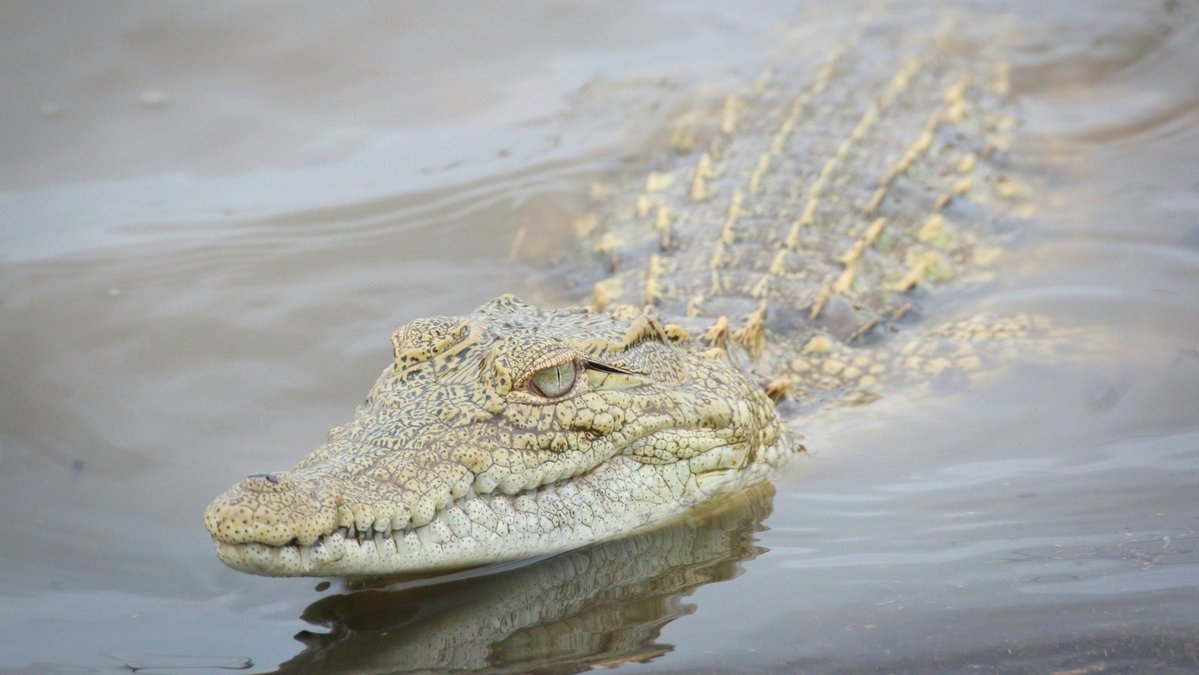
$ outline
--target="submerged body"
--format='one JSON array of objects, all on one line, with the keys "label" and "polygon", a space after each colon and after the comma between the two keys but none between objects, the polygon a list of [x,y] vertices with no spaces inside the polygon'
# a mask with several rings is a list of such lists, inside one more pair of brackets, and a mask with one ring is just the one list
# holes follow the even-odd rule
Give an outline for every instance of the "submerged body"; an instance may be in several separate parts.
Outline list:
[{"label": "submerged body", "polygon": [[937,16],[926,33],[879,34],[866,11],[847,27],[845,41],[814,71],[788,68],[787,55],[736,93],[680,116],[651,170],[619,184],[578,229],[611,269],[584,307],[544,311],[504,295],[467,316],[419,319],[393,335],[394,357],[351,422],[330,432],[328,441],[288,472],[252,475],[210,504],[204,518],[222,560],[236,569],[267,575],[374,576],[452,569],[563,551],[653,526],[708,498],[761,481],[799,447],[788,427],[825,400],[865,402],[890,383],[949,376],[981,367],[977,339],[1021,337],[1041,327],[1034,319],[1017,319],[983,327],[977,320],[922,325],[917,316],[932,309],[930,290],[980,278],[997,258],[997,229],[1021,207],[1019,184],[1002,171],[1011,126],[1006,65],[964,48],[957,23]]}]

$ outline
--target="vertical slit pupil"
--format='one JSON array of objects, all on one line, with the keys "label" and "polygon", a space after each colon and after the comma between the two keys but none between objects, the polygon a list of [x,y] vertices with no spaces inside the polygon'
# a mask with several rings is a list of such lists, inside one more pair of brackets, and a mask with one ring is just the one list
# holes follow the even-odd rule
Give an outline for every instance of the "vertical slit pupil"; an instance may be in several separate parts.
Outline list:
[{"label": "vertical slit pupil", "polygon": [[531,385],[535,392],[548,398],[555,398],[568,392],[573,386],[576,374],[576,369],[573,362],[568,362],[537,371],[531,378]]}]

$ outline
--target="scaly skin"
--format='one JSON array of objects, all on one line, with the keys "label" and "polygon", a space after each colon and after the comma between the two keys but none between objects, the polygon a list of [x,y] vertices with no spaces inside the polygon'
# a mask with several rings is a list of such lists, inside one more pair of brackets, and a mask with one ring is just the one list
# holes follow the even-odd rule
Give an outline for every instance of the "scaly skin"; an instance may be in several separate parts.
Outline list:
[{"label": "scaly skin", "polygon": [[[996,258],[996,224],[1017,211],[1020,185],[1002,174],[1010,116],[1006,67],[964,50],[960,22],[908,17],[904,30],[880,30],[866,10],[830,45],[827,36],[799,35],[796,44],[823,54],[790,54],[739,93],[682,115],[649,172],[622,184],[578,228],[613,272],[597,283],[588,309],[542,310],[503,296],[467,316],[416,320],[392,336],[396,355],[350,423],[331,431],[328,442],[287,472],[252,475],[215,500],[204,515],[222,561],[235,568],[264,575],[374,576],[458,568],[562,551],[652,526],[717,493],[739,489],[766,476],[797,447],[785,428],[824,400],[867,402],[888,384],[938,379],[980,369],[985,352],[974,347],[980,338],[1019,338],[1041,328],[1037,319],[1013,319],[994,327],[966,319],[927,332],[911,317],[933,309],[934,291],[985,276]],[[857,36],[872,36],[872,50],[857,50]]]},{"label": "scaly skin", "polygon": [[[635,530],[716,494],[759,479],[786,452],[781,426],[769,397],[730,365],[722,352],[704,353],[672,346],[671,332],[648,311],[628,320],[583,309],[542,311],[504,295],[468,316],[416,320],[393,335],[396,362],[385,370],[351,423],[330,431],[328,442],[288,472],[251,476],[216,500],[204,514],[223,561],[239,570],[274,575],[377,575],[468,566],[566,549]],[[530,381],[534,374],[561,365],[578,373],[566,391],[550,397]]]}]

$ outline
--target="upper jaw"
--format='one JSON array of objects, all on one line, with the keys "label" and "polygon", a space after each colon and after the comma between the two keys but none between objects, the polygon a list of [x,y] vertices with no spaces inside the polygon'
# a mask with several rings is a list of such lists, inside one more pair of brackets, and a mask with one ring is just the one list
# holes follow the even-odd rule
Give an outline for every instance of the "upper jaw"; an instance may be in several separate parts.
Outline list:
[{"label": "upper jaw", "polygon": [[[685,462],[668,465],[648,465],[623,456],[609,460],[592,472],[514,495],[470,493],[454,500],[426,524],[384,532],[336,528],[307,545],[292,541],[277,546],[256,542],[229,543],[213,535],[219,559],[240,571],[273,576],[335,576],[364,577],[451,570],[508,560],[554,553],[633,531],[684,508],[698,499],[694,477],[689,477]],[[613,498],[611,485],[623,485],[641,499]]]}]

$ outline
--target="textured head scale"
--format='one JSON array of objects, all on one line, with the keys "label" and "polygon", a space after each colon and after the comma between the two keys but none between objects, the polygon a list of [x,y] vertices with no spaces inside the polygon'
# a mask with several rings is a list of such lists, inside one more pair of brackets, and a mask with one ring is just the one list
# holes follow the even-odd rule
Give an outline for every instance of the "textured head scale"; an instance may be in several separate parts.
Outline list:
[{"label": "textured head scale", "polygon": [[463,339],[469,333],[470,323],[462,317],[432,317],[418,319],[398,329],[393,333],[392,338],[397,370],[404,370],[443,352]]},{"label": "textured head scale", "polygon": [[743,471],[779,444],[781,431],[769,399],[725,360],[674,344],[650,310],[628,318],[580,309],[544,311],[503,295],[465,317],[435,317],[415,320],[392,335],[396,362],[385,370],[351,422],[330,432],[328,441],[288,472],[247,478],[211,504],[204,516],[223,560],[236,568],[265,574],[374,575],[458,567],[557,551],[624,533],[676,513],[716,492],[760,476],[760,472]]}]

